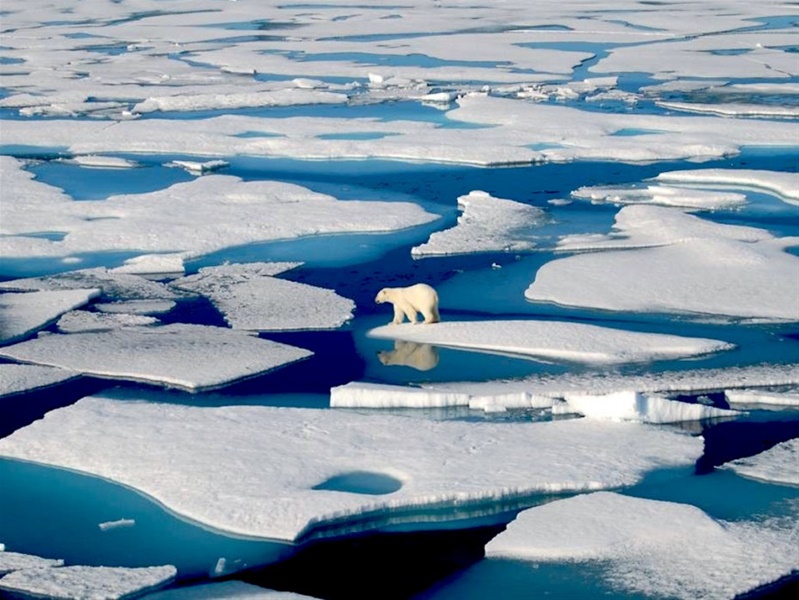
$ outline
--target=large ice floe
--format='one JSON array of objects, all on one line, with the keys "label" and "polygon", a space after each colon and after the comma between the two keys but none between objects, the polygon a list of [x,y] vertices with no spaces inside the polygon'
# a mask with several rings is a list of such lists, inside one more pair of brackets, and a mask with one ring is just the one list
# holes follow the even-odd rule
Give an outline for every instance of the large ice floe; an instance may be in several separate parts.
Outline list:
[{"label": "large ice floe", "polygon": [[0,441],[0,455],[87,472],[129,486],[152,497],[179,515],[211,527],[238,534],[291,541],[324,527],[373,527],[391,521],[414,521],[413,509],[439,510],[496,509],[544,493],[567,493],[632,485],[649,471],[665,467],[691,467],[702,451],[702,439],[638,424],[594,422],[582,419],[548,423],[476,423],[427,421],[386,415],[360,415],[342,411],[236,406],[204,408],[88,397],[69,407],[50,412],[44,418]]},{"label": "large ice floe", "polygon": [[667,171],[659,174],[655,179],[662,182],[689,185],[702,185],[710,187],[738,187],[758,189],[774,193],[787,202],[794,204],[799,204],[799,179],[795,173],[745,169],[695,169],[685,170]]},{"label": "large ice floe", "polygon": [[45,569],[63,566],[64,561],[60,559],[49,559],[27,554],[5,551],[0,544],[0,578],[9,573],[21,570],[38,569]]},{"label": "large ice floe", "polygon": [[172,282],[173,286],[198,293],[209,298],[224,316],[231,328],[260,331],[273,330],[332,329],[338,327],[350,319],[355,308],[354,302],[338,295],[334,291],[277,278],[273,276],[298,265],[295,263],[251,263],[202,268],[197,274]]},{"label": "large ice floe", "polygon": [[311,355],[310,351],[256,337],[245,332],[209,326],[185,324],[174,324],[165,326],[116,328],[106,331],[48,335],[0,349],[0,356],[23,362],[54,366],[100,377],[156,383],[196,391],[220,387],[239,380],[256,376]]},{"label": "large ice floe", "polygon": [[485,320],[481,321],[451,321],[422,326],[402,325],[387,325],[370,330],[368,335],[377,338],[401,340],[418,343],[525,357],[535,359],[594,364],[614,364],[685,358],[729,349],[733,346],[723,341],[658,334],[634,332],[580,323],[530,320]]},{"label": "large ice floe", "polygon": [[799,439],[792,439],[778,444],[766,451],[754,456],[735,460],[725,464],[723,468],[728,468],[743,476],[767,482],[799,486]]},{"label": "large ice floe", "polygon": [[778,522],[729,522],[716,520],[694,506],[628,497],[613,492],[597,492],[554,502],[522,512],[508,528],[486,546],[486,555],[491,558],[507,558],[529,562],[531,569],[542,563],[562,562],[601,565],[603,579],[614,589],[650,597],[728,599],[758,586],[770,583],[799,568],[799,547],[794,526]]},{"label": "large ice floe", "polygon": [[411,251],[415,257],[483,252],[513,252],[528,251],[536,246],[530,230],[542,223],[545,214],[541,209],[519,202],[493,197],[488,193],[480,191],[473,191],[457,199],[458,207],[461,212],[454,227],[446,230],[433,233],[426,243],[413,247]]},{"label": "large ice floe", "polygon": [[79,376],[76,372],[62,369],[35,365],[11,364],[0,364],[0,398],[7,396],[28,392],[62,383]]},{"label": "large ice floe", "polygon": [[744,226],[717,224],[674,209],[655,206],[626,206],[617,214],[613,233],[605,236],[563,238],[559,248],[571,251],[593,251],[551,261],[539,269],[524,295],[528,300],[619,311],[679,313],[703,317],[724,317],[756,321],[798,321],[799,315],[795,275],[799,266],[799,257],[785,252],[786,248],[797,243],[796,238],[776,238],[765,230]]},{"label": "large ice floe", "polygon": [[99,296],[99,289],[76,289],[59,291],[41,291],[22,293],[0,293],[0,344],[7,344],[24,338],[53,322],[61,315],[75,308],[85,305],[93,298]]},{"label": "large ice floe", "polygon": [[64,566],[56,568],[36,568],[17,570],[0,579],[0,590],[19,597],[34,598],[46,598],[54,600],[73,600],[77,598],[115,600],[137,597],[164,586],[174,579],[177,572],[174,566],[160,566],[137,568],[81,566]]}]

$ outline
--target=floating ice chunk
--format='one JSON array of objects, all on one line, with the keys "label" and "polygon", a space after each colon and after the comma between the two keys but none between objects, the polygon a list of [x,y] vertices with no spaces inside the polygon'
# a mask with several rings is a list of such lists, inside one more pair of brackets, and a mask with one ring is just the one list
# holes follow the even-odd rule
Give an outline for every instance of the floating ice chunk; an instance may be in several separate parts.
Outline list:
[{"label": "floating ice chunk", "polygon": [[618,311],[681,313],[704,317],[715,316],[761,321],[798,321],[799,317],[795,275],[799,266],[799,258],[784,251],[796,238],[775,238],[767,231],[754,228],[712,223],[674,209],[652,206],[633,205],[622,208],[616,216],[615,234],[604,239],[565,241],[563,249],[623,249],[577,255],[554,260],[542,266],[525,293],[527,300]]},{"label": "floating ice chunk", "polygon": [[742,415],[738,411],[722,409],[704,405],[675,401],[663,397],[631,391],[626,391],[603,395],[575,394],[565,394],[565,400],[572,409],[588,418],[651,423],[672,423],[701,420],[724,417],[736,417]]},{"label": "floating ice chunk", "polygon": [[793,407],[799,408],[799,393],[784,393],[770,392],[759,390],[725,390],[725,398],[730,405],[763,405]]},{"label": "floating ice chunk", "polygon": [[106,303],[95,303],[94,307],[101,312],[108,313],[122,313],[132,315],[151,315],[168,313],[175,307],[176,303],[171,300],[131,300]]},{"label": "floating ice chunk", "polygon": [[119,519],[119,520],[100,523],[98,526],[100,530],[105,531],[135,526],[136,523],[134,519]]},{"label": "floating ice chunk", "polygon": [[259,331],[279,330],[335,329],[351,318],[355,306],[354,302],[337,294],[333,291],[313,286],[272,277],[275,272],[279,272],[285,268],[286,263],[253,263],[249,264],[232,264],[200,269],[198,274],[175,281],[173,285],[185,290],[193,291],[209,298],[224,316],[227,323],[233,328]]},{"label": "floating ice chunk", "polygon": [[100,331],[106,331],[120,328],[147,325],[158,323],[158,319],[149,316],[118,313],[111,313],[107,314],[78,310],[66,313],[57,321],[57,328],[63,333],[70,333]]},{"label": "floating ice chunk", "polygon": [[746,198],[743,194],[733,193],[723,193],[715,191],[691,190],[683,188],[659,185],[650,185],[640,188],[582,187],[570,193],[573,198],[590,200],[595,203],[604,202],[618,204],[653,204],[703,210],[713,210],[739,207],[746,203]]},{"label": "floating ice chunk", "polygon": [[412,248],[411,253],[417,257],[434,255],[463,254],[475,252],[514,252],[531,250],[535,245],[529,232],[532,228],[541,224],[544,214],[541,209],[519,202],[492,197],[488,192],[474,191],[458,198],[458,207],[461,212],[455,227],[446,230],[433,233],[426,243]]},{"label": "floating ice chunk", "polygon": [[738,169],[698,169],[696,170],[679,170],[660,173],[655,179],[662,182],[692,185],[711,185],[740,187],[760,189],[775,193],[780,197],[794,204],[799,204],[799,182],[795,173],[775,171]]},{"label": "floating ice chunk", "polygon": [[271,106],[287,106],[307,104],[341,104],[347,102],[347,95],[332,92],[298,88],[291,88],[281,90],[246,93],[212,94],[187,94],[170,96],[152,97],[135,105],[133,109],[133,113],[149,113],[159,111],[191,111],[221,109],[255,108]]},{"label": "floating ice chunk", "polygon": [[311,355],[309,351],[259,338],[245,333],[217,327],[183,324],[174,324],[161,327],[132,327],[104,332],[51,335],[0,349],[0,356],[22,361],[60,367],[100,377],[158,383],[194,391],[220,387],[241,379],[256,376]]},{"label": "floating ice chunk", "polygon": [[726,463],[723,467],[731,469],[743,476],[769,482],[799,486],[799,439],[794,438],[776,445],[766,451],[751,457],[743,458]]},{"label": "floating ice chunk", "polygon": [[56,600],[71,600],[77,598],[100,598],[110,600],[133,598],[146,592],[155,590],[171,582],[178,573],[174,566],[159,566],[139,568],[72,566],[46,569],[31,569],[16,571],[0,579],[0,589],[6,592]]},{"label": "floating ice chunk", "polygon": [[371,330],[368,335],[376,338],[395,339],[462,349],[512,355],[537,359],[598,364],[617,364],[656,360],[685,358],[730,349],[730,344],[715,340],[626,331],[578,323],[525,320],[487,320],[481,321],[443,322],[425,326],[397,325],[382,326]]},{"label": "floating ice chunk", "polygon": [[661,107],[670,110],[697,113],[707,113],[726,116],[745,117],[795,118],[799,117],[799,108],[787,106],[737,103],[717,104],[664,101],[657,101],[656,104]]},{"label": "floating ice chunk", "polygon": [[93,298],[99,296],[99,289],[68,289],[56,291],[39,291],[20,293],[6,293],[0,294],[0,344],[6,344],[22,339],[53,322],[62,314],[86,304]]},{"label": "floating ice chunk", "polygon": [[796,569],[799,564],[799,549],[792,526],[781,530],[778,524],[716,521],[695,506],[628,497],[610,492],[598,492],[554,502],[524,511],[503,532],[488,543],[485,554],[489,557],[504,557],[532,562],[595,561],[607,572],[602,575],[615,588],[651,597],[728,599],[759,586],[774,581]]},{"label": "floating ice chunk", "polygon": [[[179,514],[211,527],[234,533],[285,540],[307,539],[318,525],[329,535],[335,535],[335,527],[369,529],[390,522],[414,522],[420,508],[433,504],[442,516],[454,508],[461,519],[471,507],[485,509],[486,502],[513,501],[543,492],[581,491],[631,485],[652,469],[692,466],[702,451],[702,439],[641,424],[602,422],[580,419],[546,423],[483,423],[423,420],[379,414],[361,415],[349,411],[237,406],[207,408],[90,397],[50,414],[0,441],[0,455],[72,469],[104,477],[143,492]],[[346,482],[357,474],[359,479],[390,480],[393,486],[366,493]],[[333,480],[340,482],[334,487],[323,485]]]},{"label": "floating ice chunk", "polygon": [[161,283],[149,280],[137,275],[115,272],[101,267],[90,269],[72,271],[41,277],[26,278],[8,281],[0,283],[0,290],[22,291],[29,290],[69,290],[97,288],[102,291],[103,296],[131,300],[171,300],[180,297],[178,293]]},{"label": "floating ice chunk", "polygon": [[56,368],[34,365],[0,364],[0,398],[16,394],[28,392],[62,383],[78,377],[80,373]]},{"label": "floating ice chunk", "polygon": [[130,259],[126,260],[124,264],[111,270],[113,273],[121,273],[141,275],[158,275],[167,274],[171,275],[184,273],[184,255],[180,253],[175,254],[151,254],[143,255]]},{"label": "floating ice chunk", "polygon": [[229,166],[229,163],[223,160],[213,160],[204,162],[180,160],[176,160],[168,163],[164,166],[182,168],[192,174],[197,175],[201,175],[217,171]]},{"label": "floating ice chunk", "polygon": [[[63,560],[59,559],[49,559],[27,554],[6,551],[0,548],[0,578],[5,575],[12,572],[25,569],[43,569],[53,567],[59,567],[63,565]],[[4,579],[0,579],[0,584],[3,580]]]},{"label": "floating ice chunk", "polygon": [[277,591],[248,584],[241,581],[226,581],[219,583],[211,583],[160,591],[147,596],[145,600],[233,600],[237,599],[248,600],[313,600],[310,596],[303,595],[291,592]]},{"label": "floating ice chunk", "polygon": [[61,162],[90,168],[123,169],[137,168],[141,164],[131,160],[118,157],[97,155],[81,155],[65,159],[57,159]]},{"label": "floating ice chunk", "polygon": [[555,401],[552,397],[537,396],[524,392],[515,392],[484,395],[474,395],[467,393],[454,391],[448,392],[438,392],[422,388],[357,382],[350,383],[334,387],[330,391],[330,406],[336,408],[434,408],[464,406],[474,409],[489,411],[498,409],[521,408],[550,408]]}]

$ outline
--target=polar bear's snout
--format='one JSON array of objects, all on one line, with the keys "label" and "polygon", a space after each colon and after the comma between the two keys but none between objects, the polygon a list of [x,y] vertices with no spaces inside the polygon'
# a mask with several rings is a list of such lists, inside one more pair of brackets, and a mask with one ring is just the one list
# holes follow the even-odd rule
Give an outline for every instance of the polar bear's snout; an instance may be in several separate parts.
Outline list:
[{"label": "polar bear's snout", "polygon": [[388,301],[388,296],[387,291],[385,288],[380,290],[377,294],[375,298],[375,302],[379,304],[380,304],[384,303]]}]

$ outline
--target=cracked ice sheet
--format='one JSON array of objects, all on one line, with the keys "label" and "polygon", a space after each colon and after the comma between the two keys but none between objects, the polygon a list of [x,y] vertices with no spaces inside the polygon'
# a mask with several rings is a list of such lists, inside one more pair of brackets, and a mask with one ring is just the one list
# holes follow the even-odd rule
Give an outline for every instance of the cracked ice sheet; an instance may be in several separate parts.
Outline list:
[{"label": "cracked ice sheet", "polygon": [[99,289],[70,289],[55,291],[38,291],[19,293],[0,293],[0,344],[7,344],[24,338],[36,331],[45,327],[57,319],[60,315],[86,304],[92,299],[99,295]]},{"label": "cracked ice sheet", "polygon": [[172,282],[173,286],[183,290],[189,290],[209,298],[232,328],[259,331],[272,331],[326,329],[335,329],[351,319],[355,306],[352,300],[342,297],[332,290],[272,277],[277,273],[297,265],[282,263],[251,263],[202,268],[197,274]]},{"label": "cracked ice sheet", "polygon": [[0,398],[16,394],[28,392],[62,383],[77,377],[81,374],[75,372],[56,368],[34,365],[8,364],[0,364]]},{"label": "cracked ice sheet", "polygon": [[414,257],[460,254],[479,252],[518,252],[531,250],[535,245],[529,230],[542,224],[545,213],[541,209],[519,202],[494,197],[484,191],[472,191],[468,194],[458,198],[458,208],[461,212],[454,227],[433,233],[427,242],[412,248],[411,252]]},{"label": "cracked ice sheet", "polygon": [[451,321],[422,325],[403,324],[382,326],[369,331],[368,335],[375,338],[399,340],[476,351],[519,356],[526,358],[593,364],[621,364],[656,360],[688,358],[730,349],[732,345],[716,340],[627,331],[579,323],[525,320],[485,320],[481,321]]},{"label": "cracked ice sheet", "polygon": [[59,567],[63,565],[63,560],[59,559],[49,559],[27,554],[4,551],[0,544],[0,578],[9,573],[20,570],[27,569],[47,569],[53,567]]},{"label": "cracked ice sheet", "polygon": [[[4,182],[2,187],[3,223],[7,237],[0,237],[0,249],[5,257],[66,256],[79,253],[119,251],[150,253],[184,252],[188,256],[198,256],[229,247],[250,243],[292,239],[304,236],[349,233],[386,233],[407,229],[433,221],[439,217],[410,202],[384,202],[361,200],[340,201],[296,185],[267,181],[245,182],[235,176],[209,175],[152,193],[114,196],[99,202],[49,203],[49,217],[43,212],[35,226],[25,220],[17,221],[15,215],[25,212],[26,198]],[[67,236],[61,241],[37,239],[24,236],[33,231],[63,231]],[[6,206],[15,207],[16,211],[6,214]],[[78,220],[68,222],[63,215],[70,215]]]},{"label": "cracked ice sheet", "polygon": [[0,349],[0,356],[25,362],[59,367],[99,377],[154,383],[196,392],[223,386],[245,378],[253,377],[310,356],[311,351],[259,338],[247,333],[209,326],[182,324],[173,324],[160,327],[129,327],[107,331],[49,335]]},{"label": "cracked ice sheet", "polygon": [[730,469],[742,476],[768,482],[790,485],[799,486],[799,439],[794,438],[776,445],[762,453],[750,457],[738,459],[724,464],[723,468]]},{"label": "cracked ice sheet", "polygon": [[786,252],[785,248],[799,243],[799,238],[775,238],[768,231],[751,227],[717,224],[674,209],[654,206],[631,205],[622,208],[617,214],[613,232],[606,236],[570,236],[562,239],[558,248],[565,250],[589,250],[593,252],[556,259],[542,266],[524,295],[530,301],[617,311],[680,313],[706,318],[721,317],[761,322],[799,321],[795,274],[799,268],[799,258]]},{"label": "cracked ice sheet", "polygon": [[799,550],[795,527],[766,522],[728,522],[716,520],[697,508],[689,505],[628,497],[610,492],[598,492],[553,502],[524,511],[500,534],[486,545],[486,557],[515,559],[532,563],[569,561],[607,563],[603,575],[615,588],[648,596],[688,599],[700,598],[726,600],[756,587],[773,581],[799,567]]},{"label": "cracked ice sheet", "polygon": [[115,567],[67,566],[55,568],[19,570],[0,579],[0,591],[56,600],[68,600],[78,598],[100,598],[110,600],[120,600],[137,597],[143,593],[157,589],[171,582],[177,574],[175,566],[158,566],[137,568]]},{"label": "cracked ice sheet", "polygon": [[[593,422],[583,419],[544,423],[475,423],[426,421],[387,415],[360,415],[345,411],[236,406],[204,408],[88,397],[0,440],[0,455],[87,472],[135,488],[182,516],[225,532],[290,541],[317,525],[340,524],[349,530],[351,516],[366,528],[375,526],[366,515],[380,522],[387,517],[413,522],[414,516],[401,514],[407,509],[479,506],[544,493],[593,490],[632,485],[651,470],[670,467],[690,468],[702,452],[702,438],[637,424]],[[393,481],[398,489],[377,495],[317,488],[332,478],[358,473]]]}]

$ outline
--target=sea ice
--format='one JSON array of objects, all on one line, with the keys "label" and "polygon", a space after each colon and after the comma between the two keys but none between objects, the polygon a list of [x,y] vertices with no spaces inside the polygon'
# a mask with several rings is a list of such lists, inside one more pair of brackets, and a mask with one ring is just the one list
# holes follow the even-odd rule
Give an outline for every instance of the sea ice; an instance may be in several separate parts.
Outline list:
[{"label": "sea ice", "polygon": [[698,169],[696,170],[683,170],[667,171],[659,174],[655,179],[665,183],[727,187],[740,187],[760,189],[773,193],[793,204],[799,204],[799,181],[795,173],[746,169]]},{"label": "sea ice", "polygon": [[628,497],[613,492],[596,492],[554,502],[522,512],[507,530],[490,541],[486,547],[486,557],[501,557],[531,562],[594,562],[604,569],[603,576],[613,588],[648,596],[692,599],[700,598],[725,600],[786,575],[799,567],[799,548],[794,527],[764,522],[727,522],[715,520],[694,506]]},{"label": "sea ice", "polygon": [[0,293],[0,344],[8,344],[24,338],[53,322],[64,313],[84,305],[100,294],[98,289],[70,289],[57,291],[38,291],[19,293]]},{"label": "sea ice", "polygon": [[743,194],[733,193],[721,193],[716,191],[702,190],[693,190],[674,186],[654,185],[647,185],[643,187],[605,187],[599,186],[585,187],[572,191],[571,196],[578,199],[584,199],[596,203],[604,202],[618,204],[653,204],[700,210],[715,210],[739,207],[746,203],[746,198]]},{"label": "sea ice", "polygon": [[121,313],[133,315],[149,315],[164,314],[169,312],[175,307],[176,303],[171,300],[124,300],[120,301],[107,303],[95,303],[94,308],[104,313],[116,314]]},{"label": "sea ice", "polygon": [[565,395],[565,399],[570,409],[589,418],[639,422],[646,423],[674,423],[726,417],[737,417],[742,414],[738,411],[722,409],[704,405],[675,401],[660,396],[632,391],[624,391],[604,395],[570,394]]},{"label": "sea ice", "polygon": [[[799,408],[799,392],[772,392],[761,390],[725,390],[725,398],[729,404],[734,406],[741,405],[759,405],[789,407]],[[760,409],[764,406],[758,406]]]},{"label": "sea ice", "polygon": [[796,294],[795,275],[799,265],[799,258],[784,251],[797,238],[776,238],[763,229],[713,223],[671,208],[633,205],[622,208],[617,215],[613,234],[605,237],[564,239],[560,247],[565,250],[603,250],[556,259],[542,266],[525,293],[527,300],[618,311],[680,313],[706,317],[717,316],[758,321],[799,321],[799,305]]},{"label": "sea ice", "polygon": [[238,599],[247,600],[312,600],[310,596],[289,592],[272,590],[248,584],[241,581],[227,581],[219,583],[202,584],[155,592],[147,596],[145,600],[234,600]]},{"label": "sea ice", "polygon": [[387,325],[370,330],[368,336],[377,338],[406,340],[417,343],[548,360],[597,364],[616,364],[691,357],[731,349],[731,345],[723,341],[627,331],[579,323],[529,320],[486,320],[482,321],[450,321],[421,326],[403,325]]},{"label": "sea ice", "polygon": [[[233,533],[284,540],[304,539],[319,526],[332,536],[337,524],[349,532],[354,525],[366,529],[388,522],[415,522],[422,506],[434,506],[441,512],[456,506],[461,517],[468,508],[514,502],[535,494],[583,491],[631,485],[649,471],[665,467],[691,467],[702,452],[702,439],[641,424],[602,422],[581,419],[552,422],[481,423],[452,421],[431,421],[380,414],[361,415],[348,411],[236,406],[210,408],[88,397],[69,407],[52,411],[44,418],[0,440],[0,455],[86,472],[132,487],[164,504],[168,509],[204,525]],[[391,481],[391,488],[365,493],[348,479]]]},{"label": "sea ice", "polygon": [[56,324],[61,333],[72,333],[98,331],[106,331],[120,328],[158,324],[158,319],[143,315],[136,315],[120,313],[98,313],[81,310],[76,310],[63,314]]},{"label": "sea ice", "polygon": [[28,392],[65,382],[77,377],[81,374],[75,372],[56,368],[34,365],[6,364],[0,364],[0,398],[16,394]]},{"label": "sea ice", "polygon": [[458,198],[458,207],[460,211],[456,225],[450,229],[434,232],[426,243],[413,247],[411,253],[416,257],[484,252],[515,252],[531,250],[535,245],[529,230],[541,224],[545,213],[541,209],[519,202],[494,197],[483,191],[472,191],[468,194]]},{"label": "sea ice", "polygon": [[310,351],[282,344],[225,328],[186,324],[172,324],[153,327],[130,327],[99,332],[50,335],[0,349],[0,356],[26,362],[60,367],[100,377],[157,383],[197,391],[224,386],[238,380],[255,376],[312,355]]},{"label": "sea ice", "polygon": [[120,600],[137,597],[146,592],[160,588],[173,580],[177,572],[174,566],[158,566],[138,568],[80,566],[67,566],[58,568],[38,569],[29,569],[16,571],[0,579],[0,590],[15,594],[24,594],[31,597],[44,598],[55,600],[73,600],[77,598],[115,600]]},{"label": "sea ice", "polygon": [[749,457],[738,459],[725,464],[722,468],[728,468],[743,476],[767,482],[799,486],[799,439],[795,438],[776,445],[762,453]]},{"label": "sea ice", "polygon": [[185,269],[184,262],[186,255],[185,253],[167,253],[163,254],[145,254],[126,260],[124,264],[111,270],[111,272],[141,275],[182,275]]},{"label": "sea ice", "polygon": [[226,321],[232,328],[258,331],[285,330],[335,329],[350,319],[355,308],[354,302],[338,295],[334,291],[274,277],[274,275],[296,265],[291,263],[251,263],[247,264],[228,264],[215,267],[202,268],[197,274],[172,282],[173,286],[207,296],[224,316]]},{"label": "sea ice", "polygon": [[3,580],[2,577],[7,574],[15,571],[29,569],[44,569],[52,567],[59,567],[63,565],[63,560],[59,559],[49,559],[27,554],[6,551],[0,547],[0,584]]}]

